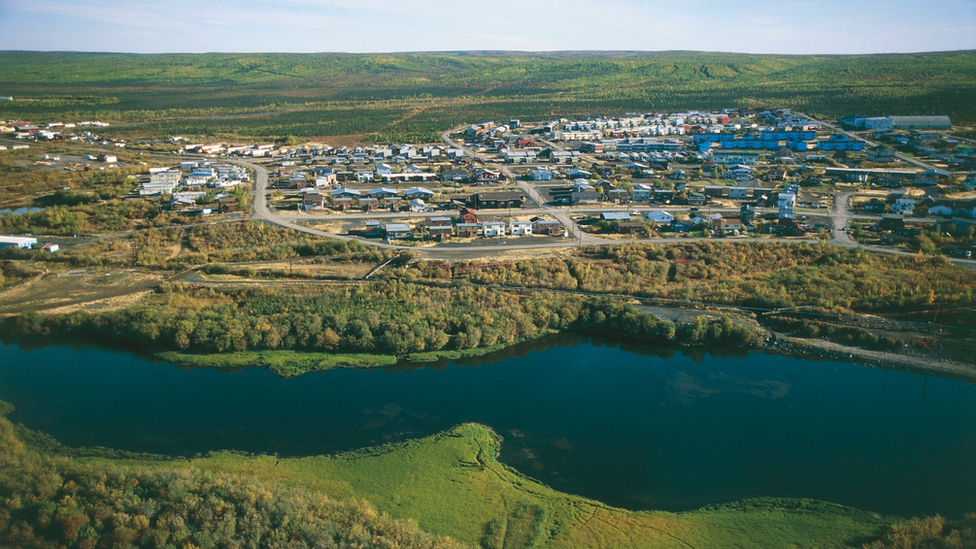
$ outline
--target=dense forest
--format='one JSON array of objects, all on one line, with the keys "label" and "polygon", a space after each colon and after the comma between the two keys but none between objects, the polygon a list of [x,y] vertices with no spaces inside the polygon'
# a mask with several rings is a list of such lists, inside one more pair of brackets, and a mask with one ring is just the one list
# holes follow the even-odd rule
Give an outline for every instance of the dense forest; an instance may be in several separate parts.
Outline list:
[{"label": "dense forest", "polygon": [[976,121],[972,97],[976,91],[971,75],[976,71],[976,55],[972,52],[838,56],[797,56],[680,52],[429,54],[196,54],[145,55],[25,52],[0,52],[0,85],[13,97],[28,99],[0,104],[0,119],[99,119],[126,126],[111,128],[111,134],[164,136],[182,134],[264,138],[351,136],[374,141],[429,140],[448,127],[492,119],[546,120],[561,116],[617,115],[625,112],[787,106],[833,120],[851,114],[945,114],[958,124]]},{"label": "dense forest", "polygon": [[567,257],[505,262],[470,261],[450,265],[445,262],[416,262],[400,270],[400,276],[409,279],[452,280],[476,283],[543,288],[770,308],[811,307],[835,313],[869,312],[874,313],[901,313],[926,309],[936,303],[945,309],[959,308],[962,326],[972,326],[976,319],[973,309],[976,298],[976,272],[957,267],[938,256],[895,257],[821,244],[730,243],[699,241],[672,245],[641,243],[584,248]]},{"label": "dense forest", "polygon": [[627,336],[665,343],[678,340],[697,343],[756,344],[758,335],[726,319],[702,319],[679,329],[671,322],[660,320],[619,299],[587,298],[564,294],[506,292],[482,288],[439,288],[393,282],[377,282],[363,285],[232,289],[194,288],[181,284],[165,284],[156,295],[128,309],[99,313],[78,312],[67,315],[42,315],[31,313],[5,319],[1,330],[15,337],[32,337],[48,334],[97,338],[150,351],[183,350],[199,353],[241,352],[251,350],[300,350],[351,353],[373,353],[397,356],[443,350],[461,350],[496,346],[558,330],[576,330]]}]

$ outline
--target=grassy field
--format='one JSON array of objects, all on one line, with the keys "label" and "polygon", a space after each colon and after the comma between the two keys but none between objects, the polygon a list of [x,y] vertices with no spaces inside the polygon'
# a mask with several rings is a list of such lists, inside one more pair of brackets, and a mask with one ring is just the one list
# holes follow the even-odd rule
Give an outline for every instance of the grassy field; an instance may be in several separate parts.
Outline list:
[{"label": "grassy field", "polygon": [[333,498],[366,498],[380,511],[400,519],[413,518],[423,530],[489,548],[519,549],[531,548],[628,547],[682,548],[693,547],[853,547],[880,537],[895,519],[813,500],[751,500],[684,513],[632,512],[555,491],[495,461],[501,439],[485,426],[467,424],[427,438],[340,455],[281,460],[271,456],[249,457],[231,453],[219,453],[187,462],[130,463],[155,467],[193,467],[220,473],[233,473],[322,492]]},{"label": "grassy field", "polygon": [[429,140],[451,126],[493,119],[545,120],[560,116],[618,115],[625,112],[693,109],[791,107],[831,119],[851,114],[946,114],[956,123],[976,122],[976,106],[969,100],[976,92],[976,52],[838,56],[785,56],[690,52],[616,53],[268,54],[181,54],[149,55],[27,52],[0,52],[0,90],[17,100],[0,104],[0,119],[100,119],[114,124],[109,133],[134,137],[182,135],[261,139],[312,138],[344,138],[351,141]]}]

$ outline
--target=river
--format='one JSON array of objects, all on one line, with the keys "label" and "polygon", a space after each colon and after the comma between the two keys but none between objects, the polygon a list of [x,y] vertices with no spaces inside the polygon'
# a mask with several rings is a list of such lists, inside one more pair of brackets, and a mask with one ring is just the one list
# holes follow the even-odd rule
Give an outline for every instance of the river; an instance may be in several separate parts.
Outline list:
[{"label": "river", "polygon": [[634,345],[570,335],[547,338],[474,360],[367,370],[333,370],[284,379],[257,367],[233,372],[188,369],[94,346],[48,346],[26,350],[15,344],[0,345],[0,398],[16,405],[11,420],[52,435],[68,446],[102,446],[125,450],[187,456],[222,449],[293,456],[331,453],[432,434],[463,422],[486,423],[505,438],[500,460],[555,488],[630,509],[691,510],[705,505],[761,496],[809,497],[900,516],[940,514],[955,518],[976,508],[976,388],[962,381],[838,362],[718,349],[692,351]]}]

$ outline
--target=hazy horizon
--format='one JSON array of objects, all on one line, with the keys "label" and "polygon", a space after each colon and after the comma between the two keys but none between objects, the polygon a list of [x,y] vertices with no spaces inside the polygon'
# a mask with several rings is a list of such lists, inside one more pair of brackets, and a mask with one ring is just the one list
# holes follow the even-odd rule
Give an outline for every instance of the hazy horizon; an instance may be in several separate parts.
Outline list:
[{"label": "hazy horizon", "polygon": [[273,5],[253,0],[219,0],[201,1],[175,0],[165,4],[136,0],[120,5],[109,0],[0,0],[0,50],[126,53],[388,53],[512,52],[539,53],[570,52],[665,52],[682,51],[792,55],[922,53],[976,49],[976,0],[936,0],[923,5],[905,0],[878,0],[860,3],[831,0],[742,1],[734,6],[709,0],[691,0],[683,3],[633,0],[610,0],[598,3],[585,0],[542,0],[532,3],[499,0],[489,5],[460,5],[442,0],[419,0],[409,4],[378,0],[366,6],[329,0],[296,0],[285,5]]}]

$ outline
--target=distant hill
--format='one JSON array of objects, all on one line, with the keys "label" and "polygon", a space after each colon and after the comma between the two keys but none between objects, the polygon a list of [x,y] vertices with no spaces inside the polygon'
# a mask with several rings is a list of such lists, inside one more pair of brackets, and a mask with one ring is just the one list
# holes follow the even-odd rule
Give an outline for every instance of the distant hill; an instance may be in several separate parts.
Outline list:
[{"label": "distant hill", "polygon": [[115,123],[140,123],[112,130],[137,135],[176,133],[277,137],[291,135],[302,137],[357,136],[367,140],[416,139],[458,124],[513,117],[538,121],[557,116],[608,115],[639,111],[785,106],[834,119],[850,114],[946,114],[956,123],[976,123],[976,51],[848,56],[797,56],[686,52],[463,52],[384,54],[161,54],[157,55],[0,51],[0,96],[13,96],[16,100],[0,102],[0,119],[98,118]]}]

